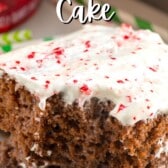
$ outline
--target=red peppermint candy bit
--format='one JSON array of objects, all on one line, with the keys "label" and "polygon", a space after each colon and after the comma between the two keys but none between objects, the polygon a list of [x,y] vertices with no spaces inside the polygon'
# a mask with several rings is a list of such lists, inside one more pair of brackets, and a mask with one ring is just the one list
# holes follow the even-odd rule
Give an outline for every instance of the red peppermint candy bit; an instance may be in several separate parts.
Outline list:
[{"label": "red peppermint candy bit", "polygon": [[17,64],[20,64],[20,61],[18,60],[14,62]]},{"label": "red peppermint candy bit", "polygon": [[17,69],[17,67],[10,67],[10,69]]},{"label": "red peppermint candy bit", "polygon": [[107,79],[111,78],[110,77],[106,75],[105,78]]},{"label": "red peppermint candy bit", "polygon": [[157,71],[155,68],[149,67],[149,71],[150,70],[154,72],[158,72]]},{"label": "red peppermint candy bit", "polygon": [[27,70],[23,67],[21,67],[19,68],[23,71]]},{"label": "red peppermint candy bit", "polygon": [[80,86],[80,92],[85,94],[88,95],[92,92],[91,91],[85,83],[81,88]]},{"label": "red peppermint candy bit", "polygon": [[50,81],[48,80],[45,81],[46,84],[50,84]]},{"label": "red peppermint candy bit", "polygon": [[131,36],[125,35],[122,37],[126,40],[128,40],[130,37]]},{"label": "red peppermint candy bit", "polygon": [[27,57],[29,59],[33,59],[35,56],[35,52],[31,52]]},{"label": "red peppermint candy bit", "polygon": [[122,80],[117,80],[117,83],[122,84],[125,82]]},{"label": "red peppermint candy bit", "polygon": [[60,47],[58,47],[54,49],[53,52],[53,53],[57,56],[63,55],[64,51],[64,49]]},{"label": "red peppermint candy bit", "polygon": [[32,80],[37,80],[37,78],[35,77],[31,77]]},{"label": "red peppermint candy bit", "polygon": [[149,102],[149,99],[145,99],[146,102]]},{"label": "red peppermint candy bit", "polygon": [[90,42],[89,40],[85,42],[85,44],[86,48],[90,48],[91,47]]},{"label": "red peppermint candy bit", "polygon": [[88,52],[88,49],[85,49],[83,52],[86,53],[84,52]]},{"label": "red peppermint candy bit", "polygon": [[141,50],[142,48],[141,47],[137,47],[137,50]]},{"label": "red peppermint candy bit", "polygon": [[55,74],[55,76],[59,77],[61,75],[59,74]]},{"label": "red peppermint candy bit", "polygon": [[136,117],[134,115],[133,120],[136,120]]},{"label": "red peppermint candy bit", "polygon": [[44,60],[40,59],[35,61],[38,63],[41,64],[43,61]]},{"label": "red peppermint candy bit", "polygon": [[78,82],[78,80],[74,79],[73,82],[74,84]]},{"label": "red peppermint candy bit", "polygon": [[152,93],[155,91],[151,90],[149,91]]},{"label": "red peppermint candy bit", "polygon": [[151,113],[150,116],[153,116],[153,113]]},{"label": "red peppermint candy bit", "polygon": [[148,106],[147,105],[147,109],[150,109],[152,107]]},{"label": "red peppermint candy bit", "polygon": [[110,59],[115,60],[118,58],[112,57],[110,57]]},{"label": "red peppermint candy bit", "polygon": [[46,89],[49,87],[50,81],[48,80],[45,81],[46,84],[44,85]]},{"label": "red peppermint candy bit", "polygon": [[126,108],[126,106],[122,104],[120,104],[118,109],[117,112],[119,112]]},{"label": "red peppermint candy bit", "polygon": [[61,61],[59,60],[56,61],[58,62],[56,63],[61,64]]}]

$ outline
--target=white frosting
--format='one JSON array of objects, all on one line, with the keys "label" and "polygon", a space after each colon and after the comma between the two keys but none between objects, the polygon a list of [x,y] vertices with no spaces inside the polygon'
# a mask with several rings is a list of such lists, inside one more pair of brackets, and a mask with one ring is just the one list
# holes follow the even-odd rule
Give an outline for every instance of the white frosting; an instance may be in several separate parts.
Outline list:
[{"label": "white frosting", "polygon": [[127,25],[124,25],[119,28],[115,28],[100,26],[85,26],[83,30],[63,38],[61,38],[51,42],[45,42],[35,46],[31,46],[0,56],[0,69],[4,70],[10,76],[16,80],[19,84],[25,86],[31,93],[36,95],[40,101],[39,106],[44,111],[46,99],[56,93],[64,92],[64,100],[67,104],[71,104],[74,100],[78,100],[82,108],[84,101],[92,97],[97,97],[101,99],[111,99],[116,105],[113,111],[110,112],[110,115],[116,117],[124,125],[132,125],[138,121],[152,118],[161,113],[168,114],[168,46],[161,40],[160,36],[149,31],[133,31],[131,27]]}]

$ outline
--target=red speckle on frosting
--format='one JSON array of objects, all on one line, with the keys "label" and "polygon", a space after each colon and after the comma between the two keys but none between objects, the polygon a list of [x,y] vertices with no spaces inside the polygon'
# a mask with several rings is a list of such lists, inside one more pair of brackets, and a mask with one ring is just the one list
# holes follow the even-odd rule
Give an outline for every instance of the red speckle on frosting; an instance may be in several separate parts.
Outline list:
[{"label": "red speckle on frosting", "polygon": [[75,79],[74,78],[73,83],[77,83],[79,81]]},{"label": "red speckle on frosting", "polygon": [[59,77],[61,75],[59,74],[55,74],[55,76]]},{"label": "red speckle on frosting", "polygon": [[158,72],[157,71],[155,68],[149,67],[149,71],[150,70],[154,72]]},{"label": "red speckle on frosting", "polygon": [[88,95],[89,95],[91,91],[87,85],[85,84],[81,87],[80,88],[80,92],[85,94]]},{"label": "red speckle on frosting", "polygon": [[147,109],[150,109],[152,107],[148,106],[147,105]]},{"label": "red speckle on frosting", "polygon": [[46,89],[48,89],[50,82],[51,81],[47,80],[45,81],[45,85],[44,85]]},{"label": "red speckle on frosting", "polygon": [[61,61],[59,60],[56,61],[58,62],[56,63],[61,64]]},{"label": "red speckle on frosting", "polygon": [[142,48],[141,47],[137,47],[137,50],[141,50]]},{"label": "red speckle on frosting", "polygon": [[17,67],[13,66],[15,67],[10,67],[10,69],[17,69]]},{"label": "red speckle on frosting", "polygon": [[83,51],[84,53],[89,51],[90,50],[86,49]]},{"label": "red speckle on frosting", "polygon": [[53,52],[55,55],[56,60],[57,58],[57,63],[60,64],[61,64],[61,60],[60,56],[63,55],[64,51],[64,49],[60,47],[58,47],[54,49]]},{"label": "red speckle on frosting", "polygon": [[122,80],[117,80],[117,83],[122,84],[125,82]]},{"label": "red speckle on frosting", "polygon": [[105,78],[107,79],[111,78],[110,77],[106,75]]},{"label": "red speckle on frosting", "polygon": [[117,112],[119,112],[126,108],[126,106],[122,104],[120,104],[118,109]]},{"label": "red speckle on frosting", "polygon": [[15,61],[16,64],[20,64],[20,61],[16,60],[18,61]]},{"label": "red speckle on frosting", "polygon": [[37,78],[35,77],[31,77],[32,80],[37,80]]},{"label": "red speckle on frosting", "polygon": [[125,35],[122,37],[126,40],[128,40],[130,37],[131,36]]},{"label": "red speckle on frosting", "polygon": [[23,71],[27,70],[23,67],[21,67],[19,68]]},{"label": "red speckle on frosting", "polygon": [[64,53],[64,49],[60,47],[58,47],[53,50],[53,51],[56,56],[59,56],[63,54]]},{"label": "red speckle on frosting", "polygon": [[134,115],[133,120],[136,120],[136,117]]},{"label": "red speckle on frosting", "polygon": [[45,81],[46,84],[50,84],[50,81],[48,80]]},{"label": "red speckle on frosting", "polygon": [[43,61],[44,60],[40,59],[35,61],[38,63],[41,64]]},{"label": "red speckle on frosting", "polygon": [[89,40],[85,42],[85,44],[86,48],[90,48],[91,46],[90,41]]},{"label": "red speckle on frosting", "polygon": [[31,52],[27,57],[29,59],[33,59],[35,56],[35,52]]},{"label": "red speckle on frosting", "polygon": [[153,113],[150,113],[150,116],[153,116]]}]

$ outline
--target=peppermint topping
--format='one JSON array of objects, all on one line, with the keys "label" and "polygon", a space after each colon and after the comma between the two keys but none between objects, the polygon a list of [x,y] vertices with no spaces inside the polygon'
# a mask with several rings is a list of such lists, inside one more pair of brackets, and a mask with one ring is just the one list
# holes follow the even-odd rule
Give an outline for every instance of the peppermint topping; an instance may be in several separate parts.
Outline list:
[{"label": "peppermint topping", "polygon": [[112,100],[115,104],[115,108],[108,114],[115,117],[124,125],[132,125],[141,120],[151,119],[157,115],[155,114],[167,114],[168,108],[168,84],[168,46],[164,44],[160,37],[156,34],[152,32],[143,30],[137,31],[132,30],[131,25],[124,24],[119,28],[115,28],[100,26],[87,26],[82,30],[66,37],[61,38],[51,42],[45,42],[36,46],[27,47],[1,56],[0,59],[0,69],[16,80],[20,86],[23,86],[39,99],[39,106],[43,112],[45,105],[46,99],[60,92],[64,92],[64,100],[67,104],[71,104],[77,100],[82,108],[85,101],[89,100],[92,97],[97,97],[103,101],[106,100]]}]

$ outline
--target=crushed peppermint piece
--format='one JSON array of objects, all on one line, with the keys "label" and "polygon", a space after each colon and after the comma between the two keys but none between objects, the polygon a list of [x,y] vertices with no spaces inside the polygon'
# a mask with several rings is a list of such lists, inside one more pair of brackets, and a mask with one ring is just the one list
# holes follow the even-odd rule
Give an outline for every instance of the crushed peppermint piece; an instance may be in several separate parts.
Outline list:
[{"label": "crushed peppermint piece", "polygon": [[149,67],[150,70],[154,72],[158,71],[154,68],[150,67]]},{"label": "crushed peppermint piece", "polygon": [[122,37],[126,40],[128,40],[130,37],[127,35],[125,35]]},{"label": "crushed peppermint piece", "polygon": [[35,52],[31,52],[27,57],[29,59],[33,59],[35,56]]},{"label": "crushed peppermint piece", "polygon": [[85,44],[86,48],[90,48],[91,46],[90,41],[89,40],[85,42]]},{"label": "crushed peppermint piece", "polygon": [[109,76],[105,75],[105,78],[107,79],[111,78]]},{"label": "crushed peppermint piece", "polygon": [[77,83],[79,81],[75,79],[74,78],[73,83]]},{"label": "crushed peppermint piece", "polygon": [[118,109],[117,112],[119,112],[125,109],[127,107],[125,105],[121,104],[120,104]]},{"label": "crushed peppermint piece", "polygon": [[64,49],[60,47],[58,47],[53,50],[53,51],[57,57],[58,56],[63,55],[64,51]]},{"label": "crushed peppermint piece", "polygon": [[122,80],[117,80],[117,83],[122,84],[124,84],[124,81]]},{"label": "crushed peppermint piece", "polygon": [[31,77],[32,80],[37,80],[37,78],[35,77]]},{"label": "crushed peppermint piece", "polygon": [[19,68],[23,71],[27,70],[23,67],[21,67]]},{"label": "crushed peppermint piece", "polygon": [[18,61],[15,61],[16,64],[20,64],[20,61],[16,60]]},{"label": "crushed peppermint piece", "polygon": [[87,85],[85,83],[84,85],[80,87],[80,92],[85,94],[88,95],[92,92],[91,91]]}]

